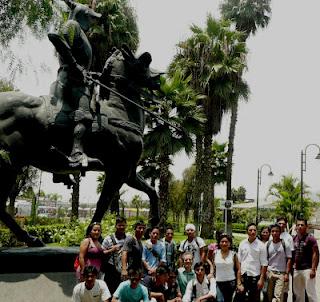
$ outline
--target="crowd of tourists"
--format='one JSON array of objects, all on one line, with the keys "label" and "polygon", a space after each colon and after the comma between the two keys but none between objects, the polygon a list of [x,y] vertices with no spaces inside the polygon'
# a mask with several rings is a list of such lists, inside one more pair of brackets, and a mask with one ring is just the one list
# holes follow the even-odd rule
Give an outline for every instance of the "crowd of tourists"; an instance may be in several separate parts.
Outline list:
[{"label": "crowd of tourists", "polygon": [[[90,225],[87,236],[80,245],[77,270],[78,284],[74,287],[72,302],[110,301],[133,302],[147,301],[160,302],[203,302],[207,301],[230,302],[287,302],[290,287],[296,302],[317,302],[316,285],[316,272],[319,260],[317,240],[308,232],[307,220],[300,218],[296,221],[296,236],[291,236],[287,230],[287,221],[285,217],[278,218],[276,224],[263,228],[258,237],[256,224],[252,223],[247,226],[247,237],[240,244],[237,252],[233,250],[232,239],[228,234],[216,232],[216,243],[207,245],[201,237],[197,236],[195,227],[192,223],[185,226],[186,239],[178,245],[173,241],[174,231],[172,227],[166,227],[164,238],[160,239],[160,230],[157,226],[147,230],[149,239],[141,242],[147,228],[143,221],[137,221],[134,226],[134,235],[126,234],[126,219],[121,217],[116,219],[115,232],[101,240],[101,226],[98,222]],[[288,285],[291,280],[292,286]]]}]

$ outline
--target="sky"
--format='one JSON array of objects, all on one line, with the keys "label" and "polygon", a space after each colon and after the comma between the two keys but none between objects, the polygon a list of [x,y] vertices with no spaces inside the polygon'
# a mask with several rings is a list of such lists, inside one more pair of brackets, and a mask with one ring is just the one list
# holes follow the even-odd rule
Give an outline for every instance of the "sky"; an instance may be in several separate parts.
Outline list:
[{"label": "sky", "polygon": [[[319,35],[320,29],[320,20],[318,16],[320,9],[320,2],[316,0],[272,0],[272,13],[269,25],[266,29],[259,29],[255,35],[248,40],[248,69],[245,75],[251,90],[248,102],[240,104],[236,131],[233,179],[233,187],[244,186],[247,190],[247,198],[256,198],[257,186],[257,171],[263,164],[269,164],[275,176],[269,178],[267,166],[262,169],[262,183],[260,189],[260,200],[262,204],[268,188],[272,183],[280,180],[281,176],[291,174],[300,179],[300,151],[310,144],[320,144],[320,121],[319,117],[320,107],[319,89],[320,51]],[[207,14],[210,13],[218,19],[220,1],[208,0],[130,0],[137,14],[140,37],[140,46],[137,53],[149,51],[153,58],[152,67],[165,71],[176,51],[176,44],[190,35],[189,27],[193,23],[204,27]],[[53,48],[47,40],[39,42],[29,38],[22,47],[16,44],[12,46],[18,56],[25,56],[30,67],[28,72],[17,76],[16,85],[20,90],[35,95],[48,94],[50,83],[56,78],[57,60],[53,54]],[[307,148],[307,168],[303,179],[313,193],[320,191],[320,161],[315,159],[318,151],[317,147],[311,146]],[[96,181],[97,173],[88,173],[81,183],[80,198],[81,202],[95,202],[98,197],[96,193]],[[47,193],[59,193],[67,201],[72,193],[59,184],[53,184],[49,174],[43,173],[41,188]],[[174,165],[170,168],[176,178],[181,178],[184,169],[188,168],[194,158],[181,153],[174,158]],[[221,134],[214,138],[221,142],[227,141],[230,116],[224,118]],[[216,191],[218,196],[225,198],[225,186],[220,186]],[[129,198],[138,191],[128,191],[125,199]],[[6,75],[5,64],[0,71],[0,75]]]}]

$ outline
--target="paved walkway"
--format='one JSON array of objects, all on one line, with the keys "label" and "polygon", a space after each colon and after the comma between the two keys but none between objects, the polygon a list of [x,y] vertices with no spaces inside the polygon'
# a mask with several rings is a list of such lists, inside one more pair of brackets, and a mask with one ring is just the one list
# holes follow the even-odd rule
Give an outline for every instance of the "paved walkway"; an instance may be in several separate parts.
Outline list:
[{"label": "paved walkway", "polygon": [[40,274],[34,273],[12,274],[0,274],[0,302],[42,302],[44,301],[49,302],[71,302],[72,291],[76,281],[75,278],[75,273],[71,273],[48,273]]}]

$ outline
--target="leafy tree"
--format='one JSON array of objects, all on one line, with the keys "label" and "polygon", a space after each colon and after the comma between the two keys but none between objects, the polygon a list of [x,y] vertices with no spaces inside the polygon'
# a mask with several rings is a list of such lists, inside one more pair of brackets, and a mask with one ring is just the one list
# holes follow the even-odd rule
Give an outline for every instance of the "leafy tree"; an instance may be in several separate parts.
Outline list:
[{"label": "leafy tree", "polygon": [[[185,190],[185,194],[184,211],[185,221],[189,221],[189,213],[192,208],[196,213],[198,210],[198,206],[194,197],[195,195],[196,175],[196,165],[194,164],[187,168],[183,171],[183,183]],[[194,218],[197,219],[197,215],[194,215]]]},{"label": "leafy tree", "polygon": [[169,184],[169,207],[173,215],[175,227],[179,227],[182,214],[185,206],[186,190],[183,180],[171,180]]},{"label": "leafy tree", "polygon": [[301,214],[301,200],[300,196],[301,188],[300,183],[297,178],[296,178],[291,175],[286,176],[282,176],[280,181],[271,185],[269,189],[269,195],[275,198],[274,204],[276,207],[275,211],[278,216],[283,216],[287,217],[289,224],[292,225],[292,224],[298,216],[302,214],[306,219],[309,219],[313,211],[314,207],[314,202],[311,200],[307,185],[304,185],[304,197],[303,211]]},{"label": "leafy tree", "polygon": [[33,167],[29,166],[25,167],[23,167],[21,173],[18,174],[16,181],[9,194],[9,201],[8,212],[12,215],[14,215],[15,211],[15,207],[14,206],[16,198],[21,194],[22,194],[26,191],[31,189],[32,191],[32,187],[37,183],[39,176],[39,170]]},{"label": "leafy tree", "polygon": [[139,172],[146,180],[150,179],[150,185],[155,188],[155,184],[156,180],[160,178],[160,172],[157,157],[147,157],[145,156],[145,152],[143,152],[142,157],[140,160],[139,165],[140,169]]},{"label": "leafy tree", "polygon": [[132,198],[130,206],[136,209],[136,219],[137,217],[137,220],[140,215],[140,209],[143,207],[144,203],[142,199],[139,195],[134,195],[133,200]]},{"label": "leafy tree", "polygon": [[111,53],[113,47],[121,48],[122,44],[126,43],[133,52],[137,50],[139,42],[139,33],[136,19],[137,19],[133,9],[127,0],[101,0],[97,2],[96,11],[102,14],[101,23],[93,29],[89,37],[89,38],[94,50],[93,71],[101,71],[107,58]]},{"label": "leafy tree", "polygon": [[243,88],[247,86],[244,81],[238,78],[238,74],[246,67],[245,60],[246,49],[245,44],[241,40],[241,33],[231,29],[231,23],[225,20],[219,21],[209,15],[204,29],[195,25],[191,26],[192,36],[186,40],[178,44],[179,50],[171,66],[171,71],[179,66],[183,71],[186,76],[192,76],[191,82],[194,88],[200,93],[206,96],[202,103],[206,117],[206,121],[201,134],[198,134],[196,142],[196,163],[197,171],[196,175],[198,192],[196,197],[199,201],[201,190],[203,193],[203,207],[208,209],[203,218],[202,236],[207,238],[212,237],[213,233],[212,201],[214,197],[213,184],[211,177],[210,165],[211,157],[212,136],[220,131],[222,118],[223,114],[228,111],[234,101],[234,96],[235,92],[242,94]]},{"label": "leafy tree", "polygon": [[23,31],[26,24],[31,29],[33,33],[40,35],[47,30],[48,26],[52,20],[54,13],[54,1],[50,0],[43,0],[39,1],[29,0],[1,0],[0,5],[0,25],[1,29],[0,36],[0,45],[4,46],[8,46],[9,42]]},{"label": "leafy tree", "polygon": [[246,189],[242,186],[241,185],[238,189],[234,188],[232,188],[232,192],[231,199],[232,200],[236,203],[237,202],[241,202],[245,201],[246,197]]},{"label": "leafy tree", "polygon": [[159,166],[159,195],[160,223],[164,227],[167,219],[167,212],[169,200],[169,187],[170,173],[169,168],[172,163],[170,157],[183,149],[187,153],[191,152],[193,146],[192,133],[196,132],[201,122],[203,122],[203,116],[197,105],[198,94],[189,86],[190,78],[184,78],[180,70],[177,70],[170,78],[161,77],[160,82],[160,92],[157,92],[157,97],[161,100],[154,105],[153,110],[163,118],[173,124],[178,125],[184,130],[179,133],[175,132],[171,127],[156,120],[153,120],[151,130],[144,136],[144,156],[148,158],[156,158]]}]

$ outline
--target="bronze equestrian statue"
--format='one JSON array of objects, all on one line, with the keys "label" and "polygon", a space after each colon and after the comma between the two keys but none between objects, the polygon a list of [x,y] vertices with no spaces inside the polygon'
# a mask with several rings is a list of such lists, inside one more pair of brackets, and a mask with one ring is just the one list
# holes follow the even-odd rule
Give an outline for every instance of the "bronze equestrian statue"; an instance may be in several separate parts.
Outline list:
[{"label": "bronze equestrian statue", "polygon": [[[55,102],[61,100],[64,105],[62,111],[66,114],[72,114],[75,124],[73,135],[73,144],[71,153],[69,158],[71,167],[81,166],[88,167],[88,161],[93,159],[88,158],[83,149],[82,141],[87,129],[92,124],[93,116],[90,110],[90,92],[88,87],[85,82],[85,72],[89,72],[92,61],[92,49],[90,44],[86,35],[93,23],[97,22],[101,15],[95,12],[86,6],[69,0],[65,0],[71,10],[68,21],[62,27],[58,33],[48,33],[49,39],[55,47],[58,54],[60,66],[58,73],[57,79],[51,86],[50,95]],[[63,182],[68,185],[68,179],[59,176],[59,174],[54,174],[54,182]],[[65,124],[64,117],[60,115],[56,124]]]},{"label": "bronze equestrian statue", "polygon": [[[82,173],[86,171],[102,171],[106,173],[105,182],[92,221],[101,221],[114,195],[121,187],[125,183],[132,187],[147,193],[150,199],[151,226],[159,223],[158,198],[156,191],[135,171],[143,149],[144,110],[124,98],[128,98],[142,107],[144,100],[141,96],[141,92],[146,88],[150,90],[159,89],[159,74],[151,72],[149,67],[151,62],[151,55],[147,52],[136,58],[125,45],[121,50],[116,50],[107,62],[99,80],[104,84],[111,87],[111,92],[102,87],[96,113],[90,111],[91,117],[86,112],[78,117],[76,113],[84,108],[88,109],[88,102],[91,98],[91,94],[84,79],[83,69],[88,68],[89,60],[81,61],[66,43],[65,38],[60,40],[57,36],[51,35],[50,39],[57,48],[61,62],[57,81],[51,88],[52,95],[36,97],[19,92],[8,92],[0,93],[0,149],[5,150],[7,156],[0,158],[0,220],[7,225],[20,241],[26,242],[27,246],[43,246],[42,241],[30,235],[18,225],[15,221],[6,211],[6,201],[18,174],[23,166],[30,165],[59,176],[68,184],[69,174]],[[75,151],[81,155],[79,161],[65,155],[71,154]],[[93,13],[85,5],[79,8],[88,12],[82,16]],[[79,137],[76,129],[79,124],[85,124],[85,129],[81,128]],[[71,85],[63,81],[72,78],[76,73],[78,78],[72,80]],[[88,160],[82,159],[88,155]]]}]

